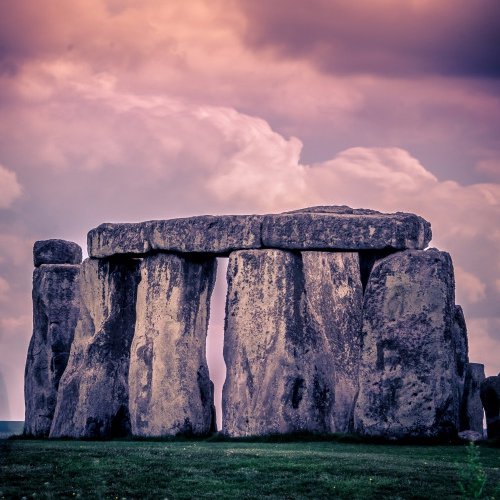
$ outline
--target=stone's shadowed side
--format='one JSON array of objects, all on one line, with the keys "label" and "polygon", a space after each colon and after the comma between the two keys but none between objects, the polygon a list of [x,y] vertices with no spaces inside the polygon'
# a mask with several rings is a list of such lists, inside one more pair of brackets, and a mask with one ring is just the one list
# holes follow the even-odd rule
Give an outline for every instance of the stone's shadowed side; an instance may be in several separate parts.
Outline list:
[{"label": "stone's shadowed side", "polygon": [[467,363],[465,367],[465,373],[462,411],[461,412],[461,429],[474,431],[483,434],[483,423],[484,413],[480,395],[480,388],[482,383],[485,378],[484,365],[477,363]]},{"label": "stone's shadowed side", "polygon": [[81,266],[80,291],[81,304],[80,317],[76,329],[70,357],[66,370],[60,382],[56,409],[49,437],[77,437],[100,438],[125,436],[130,433],[128,377],[130,352],[130,348],[134,334],[136,293],[140,276],[138,271],[140,262],[136,260],[102,259],[86,259]]},{"label": "stone's shadowed side", "polygon": [[[472,405],[475,396],[479,400],[478,388],[475,395],[471,393],[465,394],[465,388],[469,358],[468,357],[468,346],[467,329],[463,312],[461,306],[455,304],[454,309],[454,314],[452,326],[452,340],[455,357],[455,368],[456,376],[455,393],[454,397],[459,403],[459,430],[476,430],[475,428],[466,426],[470,424],[467,416],[469,401]],[[468,386],[469,392],[474,390],[473,386]],[[482,422],[480,429],[482,433]],[[466,400],[469,396],[470,401]],[[470,410],[474,411],[471,406]]]},{"label": "stone's shadowed side", "polygon": [[36,241],[33,250],[34,267],[38,267],[43,264],[81,264],[82,260],[82,250],[80,246],[73,242],[57,239]]},{"label": "stone's shadowed side", "polygon": [[216,275],[216,258],[181,257],[173,254],[158,254],[144,258],[140,267],[141,277],[137,295],[135,336],[132,343],[129,376],[129,404],[131,419],[132,433],[139,436],[188,435],[208,435],[216,423],[211,420],[214,416],[213,389],[209,376],[205,350],[211,297]]},{"label": "stone's shadowed side", "polygon": [[500,439],[500,375],[488,377],[480,384],[480,395],[483,406],[485,410],[487,427],[488,438],[493,439]]},{"label": "stone's shadowed side", "polygon": [[60,264],[43,264],[33,271],[33,332],[28,351],[25,372],[25,421],[24,434],[38,437],[47,437],[49,433],[55,409],[59,382],[67,364],[79,312],[78,284],[80,269],[80,265]]},{"label": "stone's shadowed side", "polygon": [[[409,250],[397,253],[377,262],[371,274],[365,294],[363,317],[363,351],[359,374],[360,380],[360,391],[355,410],[355,430],[361,434],[390,437],[424,437],[455,436],[458,429],[459,398],[456,345],[452,330],[455,315],[454,300],[454,279],[451,258],[447,253],[432,249],[427,251]],[[466,356],[460,352],[461,359]]]}]

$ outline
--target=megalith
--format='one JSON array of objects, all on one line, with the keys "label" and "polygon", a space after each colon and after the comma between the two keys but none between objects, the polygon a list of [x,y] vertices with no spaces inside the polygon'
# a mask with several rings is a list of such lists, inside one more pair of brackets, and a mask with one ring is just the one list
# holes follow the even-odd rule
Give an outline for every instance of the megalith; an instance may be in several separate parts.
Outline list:
[{"label": "megalith", "polygon": [[461,429],[475,431],[482,434],[483,430],[484,411],[480,396],[480,390],[481,384],[485,378],[484,365],[477,363],[467,363],[465,366],[464,389],[462,402],[461,419]]},{"label": "megalith", "polygon": [[465,415],[465,388],[467,367],[469,359],[468,356],[468,345],[467,330],[463,311],[461,306],[455,304],[452,326],[452,339],[455,356],[455,371],[456,375],[455,394],[455,400],[459,402],[457,410],[460,416],[460,421],[459,430],[473,430],[468,428],[464,427],[465,423],[463,419]]},{"label": "megalith", "polygon": [[49,437],[118,437],[130,434],[130,420],[128,406],[128,377],[130,350],[135,328],[135,307],[140,261],[126,258],[116,259],[86,259],[81,266],[80,287],[80,315],[76,329],[67,367],[60,382],[56,409]]},{"label": "megalith", "polygon": [[435,249],[425,251],[409,250],[393,254],[375,263],[365,291],[363,318],[363,347],[359,374],[360,390],[356,405],[354,421],[355,431],[361,434],[396,438],[409,437],[442,437],[455,435],[458,429],[459,395],[456,367],[456,343],[453,337],[453,322],[455,317],[453,268],[450,256]]},{"label": "megalith", "polygon": [[[231,253],[229,261],[224,351],[227,373],[223,391],[223,433],[232,436],[259,435],[300,432],[332,432],[349,429],[357,382],[357,375],[349,373],[360,354],[356,349],[356,336],[359,344],[360,327],[356,333],[356,324],[361,325],[361,285],[359,273],[359,261],[354,254],[330,254],[319,252],[294,253],[280,250],[248,250]],[[336,396],[336,377],[339,381],[349,379],[345,389]],[[332,306],[346,306],[343,312],[329,308],[325,294],[329,294]],[[319,273],[324,273],[325,284],[319,287]],[[354,341],[352,349],[346,349],[350,334]],[[351,329],[341,325],[343,321],[351,322]],[[350,279],[355,283],[353,291],[348,284]]]},{"label": "megalith", "polygon": [[144,258],[140,267],[141,279],[137,292],[135,336],[132,342],[129,375],[129,404],[132,433],[139,436],[157,436],[182,434],[193,435],[205,435],[211,432],[215,424],[214,416],[213,388],[209,376],[205,348],[209,316],[210,299],[216,277],[216,259],[163,253]]},{"label": "megalith", "polygon": [[305,324],[320,338],[326,338],[326,346],[330,355],[326,357],[325,362],[331,363],[330,369],[333,373],[332,432],[352,432],[354,406],[359,388],[359,366],[361,351],[362,312],[363,294],[361,279],[359,254],[355,252],[322,252],[306,251],[301,253],[302,259],[304,290],[304,306],[301,312]]},{"label": "megalith", "polygon": [[486,377],[480,386],[480,396],[486,417],[488,439],[500,439],[500,374],[497,376]]},{"label": "megalith", "polygon": [[[34,262],[36,266],[33,275],[32,297],[33,301],[33,331],[28,351],[25,372],[25,422],[24,433],[31,436],[48,437],[56,405],[57,393],[61,377],[67,364],[79,311],[78,285],[81,259],[81,249],[74,243],[60,240],[37,241],[34,246]],[[55,247],[59,252],[53,252]],[[51,263],[52,259],[56,264]]]}]

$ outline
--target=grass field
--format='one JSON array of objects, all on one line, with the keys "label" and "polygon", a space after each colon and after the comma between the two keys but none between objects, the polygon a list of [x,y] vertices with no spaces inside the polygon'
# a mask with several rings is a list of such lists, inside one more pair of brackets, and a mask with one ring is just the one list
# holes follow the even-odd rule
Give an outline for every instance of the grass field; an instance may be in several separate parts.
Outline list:
[{"label": "grass field", "polygon": [[[27,440],[1,440],[0,445],[0,498],[183,498],[423,498],[444,499],[460,497],[459,480],[470,469],[465,446],[413,446],[312,441],[275,443],[271,442],[191,441],[110,441],[106,442]],[[500,448],[479,447],[480,465],[487,477],[485,495],[500,499]]]}]

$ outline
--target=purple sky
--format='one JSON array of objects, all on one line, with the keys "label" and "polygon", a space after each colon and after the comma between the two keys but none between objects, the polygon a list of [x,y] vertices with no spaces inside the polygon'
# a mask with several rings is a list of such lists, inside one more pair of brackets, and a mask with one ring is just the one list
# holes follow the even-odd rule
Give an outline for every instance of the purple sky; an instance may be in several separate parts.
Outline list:
[{"label": "purple sky", "polygon": [[[133,221],[211,213],[263,213],[319,204],[343,204],[386,211],[412,211],[425,217],[433,224],[433,246],[451,252],[455,266],[458,302],[463,306],[468,324],[471,360],[485,363],[489,376],[500,372],[500,30],[499,0],[310,0],[243,1],[233,0],[172,1],[148,0],[18,0],[3,3],[0,23],[0,419],[24,419],[23,370],[31,329],[32,244],[37,239],[58,238],[73,240],[85,247],[86,231],[104,221]],[[224,298],[223,271],[214,299],[209,352],[220,351]],[[211,355],[212,374],[221,382],[224,367]]]}]

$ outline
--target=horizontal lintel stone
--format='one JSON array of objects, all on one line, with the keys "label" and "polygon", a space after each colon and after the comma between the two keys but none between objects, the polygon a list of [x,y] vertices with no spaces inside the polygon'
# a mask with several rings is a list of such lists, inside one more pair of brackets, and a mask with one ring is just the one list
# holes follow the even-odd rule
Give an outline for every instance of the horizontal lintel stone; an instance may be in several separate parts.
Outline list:
[{"label": "horizontal lintel stone", "polygon": [[120,254],[143,255],[158,251],[186,253],[205,253],[217,255],[228,255],[231,251],[264,248],[276,248],[296,250],[337,250],[346,251],[392,249],[398,250],[426,248],[431,238],[430,224],[418,215],[404,213],[384,214],[369,210],[340,207],[314,207],[284,214],[202,216],[165,220],[159,220],[136,223],[108,223],[102,224],[88,233],[88,252],[90,257],[99,258]]},{"label": "horizontal lintel stone", "polygon": [[58,239],[50,239],[35,241],[33,249],[33,256],[34,266],[38,267],[43,264],[73,264],[71,265],[81,264],[82,260],[82,250],[80,246],[74,242]]},{"label": "horizontal lintel stone", "polygon": [[315,249],[350,250],[377,250],[390,248],[395,250],[416,249],[424,249],[428,244],[431,238],[430,224],[422,218],[414,214],[398,213],[393,214],[367,213],[299,212],[286,214],[264,216],[262,230],[262,242],[264,247],[301,250]]}]

